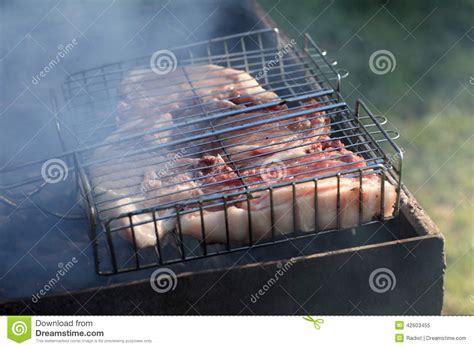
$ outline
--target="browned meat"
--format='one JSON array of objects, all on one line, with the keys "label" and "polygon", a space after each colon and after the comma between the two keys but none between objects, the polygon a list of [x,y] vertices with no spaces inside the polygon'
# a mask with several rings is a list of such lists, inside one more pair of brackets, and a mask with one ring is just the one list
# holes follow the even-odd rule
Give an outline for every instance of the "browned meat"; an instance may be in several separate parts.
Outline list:
[{"label": "browned meat", "polygon": [[[111,216],[126,213],[132,209],[136,209],[155,206],[156,207],[177,203],[183,205],[188,201],[199,197],[206,200],[205,205],[209,205],[209,200],[216,196],[237,191],[241,183],[236,174],[223,160],[220,156],[205,156],[199,159],[183,158],[176,160],[170,165],[173,160],[157,166],[150,166],[145,173],[141,188],[143,194],[138,197],[139,203],[135,203],[129,196],[117,201],[121,206],[111,210]],[[159,217],[173,212],[172,208],[154,214],[158,221],[156,233],[152,214],[148,213],[141,214],[134,217],[140,225],[134,228],[137,245],[141,248],[156,244],[156,234],[161,238],[176,228],[176,218],[172,217],[160,220]],[[132,240],[132,231],[129,225],[129,218],[115,220],[113,226],[117,228],[121,228],[120,232],[122,236],[128,240]],[[195,203],[187,203],[187,209],[199,206]]]},{"label": "browned meat", "polygon": [[[348,227],[371,220],[375,216],[381,215],[388,217],[392,214],[396,196],[395,187],[384,181],[384,209],[381,211],[381,199],[382,181],[378,174],[363,174],[361,191],[359,174],[341,176],[339,191],[339,218],[337,214],[337,178],[319,179],[316,199],[314,181],[304,183],[274,188],[272,194],[274,220],[272,229],[272,211],[270,207],[270,192],[266,187],[273,184],[287,183],[324,174],[331,174],[350,169],[358,169],[366,166],[365,159],[347,150],[342,142],[329,140],[307,149],[305,157],[296,157],[279,163],[283,167],[276,167],[276,176],[272,172],[272,167],[268,168],[257,167],[241,172],[244,181],[250,189],[263,189],[254,193],[249,207],[245,200],[228,206],[226,214],[221,206],[213,209],[204,208],[202,219],[200,211],[180,214],[181,233],[203,239],[202,225],[207,243],[226,242],[225,223],[226,217],[231,242],[244,242],[249,240],[248,221],[250,215],[253,240],[269,237],[271,233],[280,234],[291,233],[296,225],[299,230],[308,232],[318,228],[323,230],[339,227]],[[173,164],[173,168],[150,167],[143,184],[146,201],[143,205],[148,207],[178,202],[190,209],[198,205],[185,203],[191,199],[220,197],[224,195],[242,198],[243,185],[236,173],[220,156],[205,156],[199,159],[183,158]],[[140,225],[135,228],[137,246],[142,247],[154,245],[156,240],[152,214],[141,214],[133,217]],[[157,233],[161,238],[178,227],[175,217],[160,219],[158,215]],[[122,227],[121,233],[126,239],[131,239],[131,229],[127,228],[129,220],[116,221],[115,227]],[[112,212],[128,212],[131,204],[127,204],[128,208],[120,207]],[[175,213],[172,209],[164,212],[161,216]],[[364,207],[363,214],[359,216],[360,204]],[[315,210],[315,198],[318,202]],[[138,207],[132,204],[132,208]]]},{"label": "browned meat", "polygon": [[233,107],[239,104],[246,104],[255,105],[280,99],[277,95],[262,88],[255,79],[245,72],[215,65],[203,65],[201,66],[192,66],[179,68],[175,71],[164,76],[157,75],[150,69],[133,70],[122,82],[119,91],[122,100],[119,107],[120,115],[117,121],[122,122],[130,118],[140,118],[163,112],[174,112],[176,117],[200,114]]},{"label": "browned meat", "polygon": [[[232,127],[240,127],[235,131],[230,131],[219,137],[226,147],[226,151],[239,168],[246,168],[251,165],[258,166],[269,161],[279,161],[304,155],[311,146],[318,143],[320,139],[326,137],[330,129],[330,121],[329,117],[324,116],[324,112],[316,112],[300,116],[296,116],[275,121],[275,119],[287,117],[296,111],[288,111],[286,107],[281,107],[279,111],[265,110],[257,112],[250,112],[228,117],[216,123],[216,129],[232,129]],[[310,101],[306,105],[297,110],[302,111],[311,107],[315,108],[318,104],[314,101]]]},{"label": "browned meat", "polygon": [[[362,189],[359,174],[342,176],[339,180],[339,205],[337,200],[338,182],[336,177],[318,180],[317,190],[313,181],[290,185],[291,182],[324,174],[334,174],[346,170],[366,167],[365,159],[344,148],[343,144],[337,141],[329,141],[324,145],[320,144],[309,150],[306,157],[290,159],[280,163],[275,169],[258,167],[241,173],[251,189],[263,188],[253,193],[254,198],[250,200],[250,205],[245,201],[228,207],[226,215],[223,210],[205,211],[203,217],[203,224],[199,211],[181,216],[181,232],[199,239],[203,238],[203,227],[207,243],[226,242],[227,236],[224,227],[226,218],[231,242],[249,242],[249,215],[251,221],[253,241],[276,235],[292,233],[296,229],[305,232],[310,232],[316,229],[324,230],[350,227],[362,222],[370,221],[375,216],[389,217],[393,212],[396,196],[395,188],[388,182],[382,182],[380,175],[364,173],[362,177]],[[289,185],[275,188],[270,192],[266,187],[287,182]],[[382,184],[384,188],[384,207],[382,210]]]},{"label": "browned meat", "polygon": [[[343,143],[329,138],[331,118],[323,112],[311,111],[319,105],[314,99],[296,109],[289,110],[285,105],[245,113],[245,106],[280,100],[277,95],[264,89],[248,74],[238,70],[211,65],[180,68],[165,76],[157,76],[150,70],[134,70],[123,80],[119,90],[121,98],[117,130],[106,140],[113,141],[133,132],[147,131],[137,139],[97,150],[93,157],[99,159],[122,154],[123,157],[91,166],[89,170],[103,221],[122,215],[109,223],[127,239],[132,239],[130,220],[126,214],[147,208],[164,208],[155,213],[145,212],[131,216],[136,243],[139,248],[155,245],[157,235],[161,238],[179,228],[181,233],[202,239],[204,234],[208,243],[228,241],[224,226],[228,225],[230,242],[243,242],[249,239],[249,218],[254,241],[272,235],[294,232],[294,227],[305,232],[352,226],[360,222],[366,222],[379,215],[387,217],[392,214],[396,198],[395,188],[390,183],[382,181],[380,175],[369,172],[360,177],[357,171],[368,166],[365,159],[351,152]],[[167,147],[157,151],[146,151],[148,145],[158,145],[210,131],[210,122],[186,124],[193,116],[219,112],[224,109],[242,109],[242,113],[216,120],[212,125],[220,134],[196,143],[184,144],[183,148]],[[319,179],[317,190],[313,181],[290,185],[297,181],[338,173],[351,169],[356,170],[356,174]],[[222,204],[224,196],[233,200],[225,212]],[[307,115],[294,116],[295,111],[311,110]],[[247,188],[253,191],[249,203],[245,201]],[[141,146],[143,152],[132,156],[127,155]],[[177,203],[181,209],[179,224],[176,218]],[[291,184],[273,188],[270,195],[269,185]],[[202,214],[199,210],[198,200],[203,201]],[[382,187],[385,191],[382,210]],[[360,204],[365,208],[360,215]]]},{"label": "browned meat", "polygon": [[[165,154],[151,151],[131,155],[127,153],[138,149],[133,147],[133,140],[101,147],[94,152],[93,159],[103,161],[92,165],[88,168],[94,195],[103,221],[125,214],[150,207],[156,207],[176,203],[182,204],[197,197],[212,198],[214,194],[235,192],[234,186],[238,186],[241,182],[234,171],[230,168],[220,156],[203,156],[199,158],[184,158],[185,152]],[[152,213],[143,213],[132,217],[138,247],[148,246],[156,242],[155,227]],[[160,216],[168,214],[169,209],[155,214],[157,219],[158,235],[163,236],[175,228],[175,218],[160,220]],[[122,236],[127,239],[131,239],[130,219],[126,217],[112,220],[109,226],[113,229],[119,229]],[[107,143],[120,137],[124,129],[129,130],[134,127],[135,122],[143,122],[140,120],[134,120],[123,125],[115,132],[106,139]]]},{"label": "browned meat", "polygon": [[301,151],[287,151],[287,157],[283,159],[268,156],[264,157],[263,165],[254,165],[247,169],[241,171],[242,175],[246,177],[246,182],[252,187],[261,187],[273,182],[279,183],[296,181],[323,175],[332,174],[353,169],[364,168],[367,164],[365,160],[361,157],[348,150],[342,142],[332,140],[326,137],[318,142],[306,147]]}]

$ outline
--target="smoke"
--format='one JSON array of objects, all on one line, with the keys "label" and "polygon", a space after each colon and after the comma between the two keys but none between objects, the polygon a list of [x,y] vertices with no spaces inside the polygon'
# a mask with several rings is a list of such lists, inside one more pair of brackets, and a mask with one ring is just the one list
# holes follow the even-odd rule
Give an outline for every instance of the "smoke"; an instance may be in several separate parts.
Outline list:
[{"label": "smoke", "polygon": [[[262,28],[253,11],[244,11],[252,1],[167,1],[143,0],[129,1],[107,0],[0,0],[0,169],[45,157],[59,159],[60,150],[51,98],[51,90],[57,95],[61,116],[70,113],[61,93],[61,85],[69,74],[106,64],[141,56],[149,55],[158,50],[221,36]],[[133,273],[112,277],[100,277],[95,274],[93,255],[85,221],[58,221],[57,217],[47,216],[21,195],[25,202],[20,209],[10,209],[5,216],[0,202],[0,249],[4,251],[0,256],[0,300],[31,296],[56,273],[58,263],[77,257],[78,263],[52,292],[89,287],[143,277],[143,273]],[[75,206],[74,173],[69,172],[68,180],[49,185],[57,190],[46,190],[47,195],[40,194],[31,199],[46,205],[51,209],[66,212]],[[63,123],[62,128],[70,139],[74,139],[73,133],[68,131],[68,125]],[[0,171],[0,185],[6,184],[5,174]],[[42,174],[40,164],[37,174]]]},{"label": "smoke", "polygon": [[114,0],[82,1],[45,0],[41,1],[22,0],[16,1],[0,0],[1,31],[0,55],[0,127],[2,134],[0,141],[0,168],[42,156],[54,155],[61,151],[57,137],[50,95],[51,89],[59,94],[59,109],[64,105],[60,89],[61,84],[70,73],[126,59],[150,54],[160,48],[166,48],[209,38],[222,27],[222,11],[230,5],[224,2],[204,1],[121,1]]}]

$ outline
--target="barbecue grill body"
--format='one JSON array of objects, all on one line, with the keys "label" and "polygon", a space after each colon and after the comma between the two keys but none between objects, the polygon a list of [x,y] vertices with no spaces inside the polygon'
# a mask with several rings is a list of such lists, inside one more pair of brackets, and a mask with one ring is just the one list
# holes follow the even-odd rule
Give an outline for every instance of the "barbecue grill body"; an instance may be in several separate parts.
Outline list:
[{"label": "barbecue grill body", "polygon": [[[444,240],[433,223],[407,191],[402,199],[401,214],[388,222],[358,228],[354,231],[339,231],[339,237],[347,243],[355,241],[365,244],[328,251],[334,243],[341,245],[342,241],[334,241],[334,235],[323,236],[307,250],[307,256],[296,256],[305,245],[304,241],[296,241],[293,246],[286,244],[275,246],[274,254],[286,256],[281,259],[238,266],[192,272],[179,272],[178,268],[170,267],[177,272],[176,288],[163,294],[153,291],[149,279],[104,287],[100,289],[94,288],[62,295],[45,297],[25,308],[29,300],[9,302],[0,306],[0,314],[30,313],[35,314],[203,314],[272,314],[371,315],[436,315],[441,313],[443,300],[443,279],[445,267],[444,252]],[[394,277],[388,287],[384,285],[375,289],[370,279],[372,273],[380,269],[389,269]],[[264,259],[255,248],[253,258],[257,261]],[[283,269],[279,276],[275,282],[277,272]],[[293,257],[291,264],[286,263]],[[139,310],[134,307],[139,303]],[[398,240],[392,238],[396,235]]]}]

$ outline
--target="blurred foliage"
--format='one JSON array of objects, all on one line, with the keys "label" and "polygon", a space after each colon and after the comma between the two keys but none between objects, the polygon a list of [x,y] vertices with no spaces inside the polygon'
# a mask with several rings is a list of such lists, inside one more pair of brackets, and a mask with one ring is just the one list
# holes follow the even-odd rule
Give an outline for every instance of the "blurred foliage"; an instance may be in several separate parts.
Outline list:
[{"label": "blurred foliage", "polygon": [[[302,32],[308,32],[320,46],[327,50],[330,58],[337,59],[340,67],[350,71],[350,76],[343,81],[343,94],[351,96],[347,100],[353,104],[354,98],[363,98],[375,114],[384,114],[403,135],[398,141],[405,151],[404,181],[439,227],[446,239],[447,270],[445,280],[445,295],[444,314],[474,314],[474,277],[473,264],[474,226],[473,221],[474,165],[473,135],[474,123],[474,30],[473,25],[474,1],[402,1],[392,2],[363,0],[355,1],[321,1],[307,0],[293,1],[259,0],[260,4],[285,32],[289,38],[301,39]],[[382,49],[391,51],[397,60],[395,70],[384,75],[374,74],[369,67],[369,58],[372,53]]]}]

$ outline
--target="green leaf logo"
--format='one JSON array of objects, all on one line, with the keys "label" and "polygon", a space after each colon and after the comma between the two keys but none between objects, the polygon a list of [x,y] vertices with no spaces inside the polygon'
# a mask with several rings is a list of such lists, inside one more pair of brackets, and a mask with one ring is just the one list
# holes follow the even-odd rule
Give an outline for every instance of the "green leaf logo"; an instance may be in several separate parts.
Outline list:
[{"label": "green leaf logo", "polygon": [[395,334],[395,342],[398,343],[403,343],[404,341],[404,334]]},{"label": "green leaf logo", "polygon": [[12,316],[7,318],[7,338],[18,343],[21,343],[31,338],[31,316]]},{"label": "green leaf logo", "polygon": [[324,322],[324,320],[320,318],[317,318],[315,319],[308,315],[308,316],[303,317],[304,320],[311,322],[316,330],[320,330],[321,326]]}]

